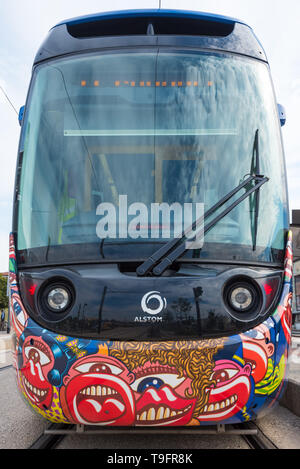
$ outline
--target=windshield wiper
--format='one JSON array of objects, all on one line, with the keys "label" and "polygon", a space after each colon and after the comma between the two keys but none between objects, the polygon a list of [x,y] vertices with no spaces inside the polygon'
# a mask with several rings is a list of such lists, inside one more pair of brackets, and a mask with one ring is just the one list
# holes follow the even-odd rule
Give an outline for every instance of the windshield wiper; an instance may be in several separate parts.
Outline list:
[{"label": "windshield wiper", "polygon": [[[259,202],[259,190],[256,190],[253,196],[249,197],[250,212],[251,216],[253,211],[253,205],[254,207],[254,220],[251,219],[252,248],[254,252],[256,249],[257,234],[258,226]],[[251,167],[251,174],[260,174],[260,168],[259,145],[259,131],[257,128],[255,135]]]},{"label": "windshield wiper", "polygon": [[[223,218],[245,199],[255,192],[257,193],[258,189],[269,180],[269,178],[258,174],[252,174],[226,195],[193,223],[182,237],[173,239],[158,250],[136,269],[137,276],[143,276],[148,274],[153,268],[153,274],[159,276],[177,259],[183,255],[187,249],[184,242],[189,236],[191,232],[204,223],[203,236],[209,231]],[[243,188],[247,191],[206,225],[205,224],[206,219],[221,207]],[[254,185],[250,184],[254,182]]]}]

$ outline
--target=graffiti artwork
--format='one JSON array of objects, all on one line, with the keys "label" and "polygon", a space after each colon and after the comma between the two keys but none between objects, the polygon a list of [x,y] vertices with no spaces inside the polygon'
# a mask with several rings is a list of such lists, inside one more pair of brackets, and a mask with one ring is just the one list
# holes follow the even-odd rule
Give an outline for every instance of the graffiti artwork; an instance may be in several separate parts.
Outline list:
[{"label": "graffiti artwork", "polygon": [[62,422],[97,425],[124,426],[176,426],[242,422],[250,419],[275,404],[283,388],[287,367],[287,358],[291,329],[291,289],[292,267],[291,239],[289,238],[286,253],[284,285],[280,301],[275,311],[265,321],[249,331],[229,337],[202,340],[162,341],[153,342],[105,341],[83,339],[65,336],[43,329],[28,316],[20,298],[17,282],[13,241],[11,236],[10,249],[10,294],[11,316],[16,336],[16,367],[19,387],[24,397],[34,410],[52,422]]}]

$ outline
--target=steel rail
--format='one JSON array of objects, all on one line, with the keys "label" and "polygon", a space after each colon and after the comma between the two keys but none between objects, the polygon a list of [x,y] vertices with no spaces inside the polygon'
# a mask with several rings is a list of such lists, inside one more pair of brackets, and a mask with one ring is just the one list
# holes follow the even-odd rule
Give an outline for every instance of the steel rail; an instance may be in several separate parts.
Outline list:
[{"label": "steel rail", "polygon": [[61,424],[50,424],[31,446],[27,449],[55,449],[66,436],[73,435],[118,435],[122,434],[127,435],[133,434],[138,435],[144,434],[160,435],[164,434],[167,435],[208,435],[234,435],[241,436],[248,445],[250,449],[279,449],[262,431],[254,422],[248,423],[229,425],[220,424],[213,426],[209,426],[205,428],[196,428],[177,427],[173,429],[168,429],[158,428],[154,429],[147,427],[140,428],[134,427],[103,427],[79,425]]},{"label": "steel rail", "polygon": [[[66,434],[61,432],[66,428],[72,426],[67,424],[50,424],[48,428],[50,433],[43,432],[31,445],[28,449],[55,449],[58,444],[65,438]],[[55,433],[52,433],[51,430],[56,430]]]},{"label": "steel rail", "polygon": [[10,368],[13,368],[13,365],[8,365],[6,366],[0,367],[0,372],[4,371]]},{"label": "steel rail", "polygon": [[79,424],[77,425],[65,425],[65,428],[59,428],[59,426],[52,426],[45,429],[44,433],[47,435],[65,435],[84,434],[88,435],[103,434],[109,435],[110,434],[124,434],[128,435],[133,434],[151,434],[156,435],[163,434],[170,435],[172,434],[177,435],[181,434],[198,435],[216,435],[225,434],[244,435],[242,434],[254,435],[257,433],[257,429],[241,427],[236,429],[231,425],[225,425],[221,424],[202,427],[189,427],[160,428],[142,427],[102,427],[90,425],[83,425]]},{"label": "steel rail", "polygon": [[[243,439],[244,439],[251,449],[279,449],[271,439],[266,435],[264,433],[255,422],[250,422],[252,423],[247,423],[243,424],[244,428],[255,429],[257,433],[249,434],[244,433],[246,434],[241,435]],[[240,425],[236,425],[237,429]]]}]

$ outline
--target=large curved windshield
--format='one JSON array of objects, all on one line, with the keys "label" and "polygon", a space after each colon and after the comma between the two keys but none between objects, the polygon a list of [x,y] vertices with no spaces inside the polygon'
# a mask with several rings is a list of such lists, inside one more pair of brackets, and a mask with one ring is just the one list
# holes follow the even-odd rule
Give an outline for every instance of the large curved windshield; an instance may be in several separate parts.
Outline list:
[{"label": "large curved windshield", "polygon": [[47,262],[112,259],[140,260],[146,258],[167,241],[182,234],[191,221],[211,207],[252,173],[258,172],[270,178],[258,191],[246,199],[213,227],[206,235],[201,249],[189,249],[184,256],[195,259],[253,260],[267,262],[276,262],[282,259],[287,218],[285,176],[278,115],[267,65],[263,62],[223,53],[152,51],[81,55],[48,62],[36,68],[23,133],[23,156],[19,195],[17,247],[24,261]]}]

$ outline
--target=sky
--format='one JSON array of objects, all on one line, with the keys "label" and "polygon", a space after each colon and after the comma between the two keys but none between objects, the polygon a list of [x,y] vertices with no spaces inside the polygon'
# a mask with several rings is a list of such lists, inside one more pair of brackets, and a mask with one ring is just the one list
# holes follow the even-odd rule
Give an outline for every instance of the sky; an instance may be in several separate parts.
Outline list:
[{"label": "sky", "polygon": [[[0,88],[0,264],[0,272],[8,271],[8,237],[11,230],[12,204],[17,153],[20,130],[16,112],[25,102],[30,79],[33,60],[38,49],[50,28],[63,19],[99,12],[126,9],[159,8],[159,0],[112,0],[108,2],[92,0],[0,0],[0,87],[5,91],[12,103],[12,107]],[[161,9],[179,9],[209,12],[238,18],[251,26],[265,49],[270,65],[277,101],[286,107],[287,123],[282,129],[286,161],[290,210],[300,209],[300,150],[299,127],[300,101],[300,29],[299,25],[300,11],[300,0],[222,0],[161,0]]]}]

